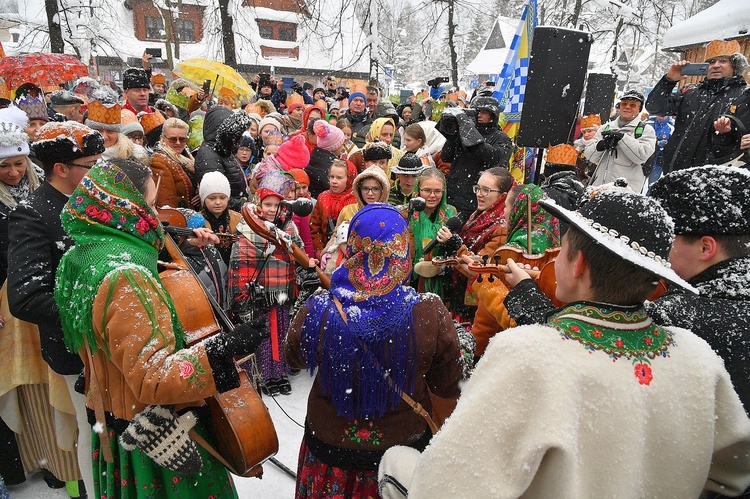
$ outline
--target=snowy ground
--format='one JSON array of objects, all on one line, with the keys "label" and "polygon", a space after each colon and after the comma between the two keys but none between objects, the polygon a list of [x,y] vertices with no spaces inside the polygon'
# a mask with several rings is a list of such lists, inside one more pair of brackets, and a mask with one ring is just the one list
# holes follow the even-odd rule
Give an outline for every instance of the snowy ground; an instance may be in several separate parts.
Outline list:
[{"label": "snowy ground", "polygon": [[[281,395],[276,396],[275,401],[265,395],[263,398],[268,407],[275,425],[279,441],[279,450],[275,458],[296,473],[298,453],[304,429],[295,423],[303,424],[306,411],[307,397],[313,380],[305,370],[298,375],[290,378],[293,389],[293,393],[287,396]],[[234,477],[239,498],[294,498],[295,480],[268,461],[264,466],[264,475],[262,479]],[[23,484],[9,488],[11,499],[63,499],[68,497],[64,490],[54,490],[47,487],[40,474],[35,474]],[[285,415],[284,410],[294,421]]]}]

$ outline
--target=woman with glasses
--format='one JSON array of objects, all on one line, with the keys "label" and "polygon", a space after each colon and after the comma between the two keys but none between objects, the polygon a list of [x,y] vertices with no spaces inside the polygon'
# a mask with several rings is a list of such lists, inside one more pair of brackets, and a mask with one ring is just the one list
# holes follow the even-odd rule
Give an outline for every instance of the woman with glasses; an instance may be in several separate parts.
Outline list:
[{"label": "woman with glasses", "polygon": [[160,140],[154,147],[154,153],[151,158],[151,169],[158,180],[157,207],[168,206],[175,208],[199,208],[199,198],[195,199],[196,193],[194,158],[186,148],[189,131],[188,124],[177,118],[169,118],[164,122]]},{"label": "woman with glasses", "polygon": [[[340,212],[337,221],[336,228],[344,222],[349,222],[355,214],[365,206],[374,203],[387,203],[390,192],[390,184],[385,174],[381,168],[377,166],[371,166],[355,177],[352,186],[352,190],[358,202],[345,206]],[[333,234],[337,233],[334,228]]]},{"label": "woman with glasses", "polygon": [[[414,212],[409,222],[415,240],[414,265],[424,258],[424,247],[431,241],[436,238],[439,230],[446,225],[448,219],[456,216],[456,211],[454,207],[447,204],[447,183],[444,174],[436,168],[432,167],[424,170],[420,175],[415,186],[415,196],[422,197],[425,201],[426,206],[423,212]],[[423,277],[419,284],[420,290],[424,287],[424,291],[435,293],[444,300],[448,298],[447,294],[451,282],[448,274],[442,273],[432,277]],[[443,256],[449,253],[444,246],[438,244],[432,251],[432,256]],[[417,283],[418,276],[415,272],[413,276],[413,285]]]}]

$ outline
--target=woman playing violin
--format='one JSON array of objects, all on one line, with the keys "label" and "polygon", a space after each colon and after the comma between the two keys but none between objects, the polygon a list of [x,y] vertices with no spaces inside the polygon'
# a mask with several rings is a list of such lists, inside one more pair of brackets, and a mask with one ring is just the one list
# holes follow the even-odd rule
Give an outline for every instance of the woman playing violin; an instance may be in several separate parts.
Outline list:
[{"label": "woman playing violin", "polygon": [[[185,476],[158,465],[138,447],[126,451],[118,438],[134,418],[149,405],[175,405],[179,408],[202,405],[205,398],[240,386],[233,357],[254,352],[265,333],[253,327],[239,328],[231,333],[218,334],[187,348],[181,319],[176,313],[173,301],[181,298],[167,295],[157,271],[157,256],[165,241],[164,229],[155,214],[156,188],[148,167],[128,160],[99,161],[83,179],[68,201],[61,215],[63,226],[77,244],[64,255],[58,270],[55,295],[68,349],[81,355],[85,368],[89,421],[96,424],[92,436],[94,484],[93,497],[145,497],[237,497],[226,469],[200,448],[202,466],[199,473]],[[202,244],[217,242],[216,237],[202,227],[195,231],[195,243]]]},{"label": "woman playing violin", "polygon": [[[543,209],[538,202],[546,197],[539,187],[533,184],[512,187],[505,201],[506,207],[506,219],[509,229],[506,245],[498,250],[510,247],[532,255],[542,255],[546,250],[560,246],[559,221]],[[472,330],[477,340],[477,356],[481,356],[486,348],[490,338],[498,331],[516,326],[502,302],[510,290],[500,281],[478,280],[472,283],[472,288],[477,294],[479,305]],[[531,252],[527,252],[530,244]]]}]

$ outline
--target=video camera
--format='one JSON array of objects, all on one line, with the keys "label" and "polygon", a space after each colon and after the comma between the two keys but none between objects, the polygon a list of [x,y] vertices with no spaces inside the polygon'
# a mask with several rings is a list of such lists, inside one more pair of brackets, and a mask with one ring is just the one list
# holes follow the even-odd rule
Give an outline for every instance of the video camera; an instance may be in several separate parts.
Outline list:
[{"label": "video camera", "polygon": [[431,87],[435,87],[435,88],[439,87],[442,83],[447,83],[451,80],[450,79],[449,77],[436,77],[431,80],[427,81],[427,84]]},{"label": "video camera", "polygon": [[339,101],[344,100],[345,100],[349,99],[350,95],[346,88],[342,87],[339,87],[336,89],[335,100]]}]

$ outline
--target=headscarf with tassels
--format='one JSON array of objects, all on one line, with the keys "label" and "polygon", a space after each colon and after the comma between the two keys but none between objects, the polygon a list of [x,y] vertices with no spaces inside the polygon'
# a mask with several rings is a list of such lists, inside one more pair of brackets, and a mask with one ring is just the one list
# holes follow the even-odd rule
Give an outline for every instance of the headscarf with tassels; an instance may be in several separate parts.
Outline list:
[{"label": "headscarf with tassels", "polygon": [[[161,224],[141,193],[123,171],[115,164],[101,159],[87,174],[71,196],[61,215],[63,228],[77,243],[63,257],[57,271],[55,298],[58,304],[67,348],[72,352],[79,352],[86,342],[93,353],[99,350],[93,324],[93,304],[102,283],[108,277],[110,284],[105,305],[105,316],[114,292],[114,285],[123,275],[134,288],[136,272],[145,277],[154,291],[167,305],[171,313],[176,349],[184,347],[185,336],[171,299],[166,292],[158,275],[157,264],[158,251],[163,247],[165,235]],[[139,293],[142,304],[151,315],[152,337],[159,335],[165,336],[146,293]],[[104,340],[105,354],[109,355]]]},{"label": "headscarf with tassels", "polygon": [[[416,356],[412,309],[421,299],[414,289],[404,285],[410,274],[411,268],[408,228],[404,219],[394,207],[380,202],[364,206],[352,219],[345,254],[346,261],[333,272],[330,291],[315,295],[307,303],[309,311],[303,326],[301,344],[311,373],[317,368],[323,391],[331,400],[339,415],[353,419],[376,418],[400,404],[402,399],[383,376],[388,373],[395,386],[409,394],[413,393]],[[333,296],[339,300],[347,317],[346,324],[338,311]],[[322,355],[318,355],[318,347],[322,342]]]}]

